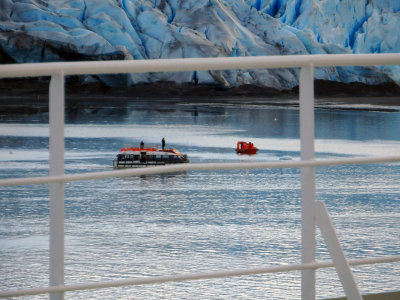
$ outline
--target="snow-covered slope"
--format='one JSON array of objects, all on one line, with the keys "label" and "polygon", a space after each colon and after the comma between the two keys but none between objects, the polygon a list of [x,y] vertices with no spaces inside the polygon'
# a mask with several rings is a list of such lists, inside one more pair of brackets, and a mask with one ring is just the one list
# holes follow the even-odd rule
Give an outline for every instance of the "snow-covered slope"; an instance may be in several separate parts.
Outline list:
[{"label": "snow-covered slope", "polygon": [[[2,61],[31,62],[77,60],[135,59],[278,55],[297,54],[344,53],[400,52],[400,36],[396,30],[400,25],[400,1],[394,0],[184,0],[0,0],[0,42]],[[111,85],[161,81],[190,82],[196,78],[202,84],[216,84],[224,86],[236,86],[244,84],[254,84],[282,89],[298,85],[298,70],[279,70],[236,70],[220,72],[193,72],[145,74],[132,74],[128,76],[102,76],[102,80]],[[316,78],[346,82],[356,81],[373,84],[391,81],[400,82],[400,71],[397,67],[375,68],[358,68],[328,68],[315,70]]]}]

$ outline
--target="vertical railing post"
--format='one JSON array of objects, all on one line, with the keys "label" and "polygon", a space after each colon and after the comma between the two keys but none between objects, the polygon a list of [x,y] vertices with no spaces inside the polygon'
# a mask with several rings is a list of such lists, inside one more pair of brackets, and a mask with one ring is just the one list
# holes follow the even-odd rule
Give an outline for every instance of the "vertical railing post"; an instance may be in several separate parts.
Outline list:
[{"label": "vertical railing post", "polygon": [[[52,75],[50,83],[49,94],[49,107],[50,151],[50,176],[60,175],[64,174],[64,76],[62,72],[56,75]],[[64,183],[50,183],[50,271],[50,286],[64,285]],[[64,292],[50,293],[50,300],[59,300],[64,298]]]},{"label": "vertical railing post", "polygon": [[[299,95],[300,109],[300,136],[301,160],[314,160],[314,77],[313,64],[301,67]],[[315,198],[315,167],[303,167],[301,171],[302,203],[302,250],[301,255],[302,263],[311,263],[315,262],[316,243]],[[315,270],[311,269],[302,271],[302,300],[311,300],[316,298],[316,283]]]}]

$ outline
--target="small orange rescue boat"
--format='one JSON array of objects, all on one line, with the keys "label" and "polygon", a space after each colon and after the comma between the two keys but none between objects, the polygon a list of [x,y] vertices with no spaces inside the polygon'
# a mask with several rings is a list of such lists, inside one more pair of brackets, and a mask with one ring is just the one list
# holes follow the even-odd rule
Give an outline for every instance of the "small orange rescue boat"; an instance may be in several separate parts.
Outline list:
[{"label": "small orange rescue boat", "polygon": [[237,145],[236,152],[239,154],[250,154],[248,155],[256,154],[258,150],[258,148],[254,146],[255,145],[251,142],[249,142],[240,141],[236,143],[238,144]]}]

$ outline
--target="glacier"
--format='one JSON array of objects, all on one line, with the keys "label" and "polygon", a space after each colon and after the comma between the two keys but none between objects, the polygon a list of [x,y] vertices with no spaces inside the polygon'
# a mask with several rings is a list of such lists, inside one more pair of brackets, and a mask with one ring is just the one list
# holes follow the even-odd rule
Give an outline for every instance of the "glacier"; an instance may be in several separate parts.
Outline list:
[{"label": "glacier", "polygon": [[[134,60],[168,58],[214,57],[243,56],[354,53],[379,53],[400,52],[400,35],[395,33],[400,26],[400,1],[394,0],[184,0],[0,0],[0,63],[13,63],[94,60]],[[105,75],[89,79],[99,79],[108,85],[115,86],[171,81],[179,84],[193,82],[224,87],[236,87],[248,84],[284,90],[298,86],[299,69],[255,70],[204,71],[116,75]],[[358,82],[372,85],[390,82],[400,84],[400,66],[381,67],[356,67],[316,68],[314,78],[345,83]]]}]

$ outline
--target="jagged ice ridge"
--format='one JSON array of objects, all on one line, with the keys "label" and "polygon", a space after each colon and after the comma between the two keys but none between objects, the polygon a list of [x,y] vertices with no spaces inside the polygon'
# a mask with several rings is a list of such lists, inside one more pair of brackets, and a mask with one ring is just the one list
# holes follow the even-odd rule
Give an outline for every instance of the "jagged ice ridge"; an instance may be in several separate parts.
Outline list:
[{"label": "jagged ice ridge", "polygon": [[[34,62],[79,60],[138,59],[244,56],[340,53],[383,53],[400,51],[400,35],[396,33],[400,25],[400,1],[395,0],[184,0],[15,0],[0,0],[0,43],[2,62]],[[129,85],[162,81],[174,81],[178,83],[197,81],[202,84],[215,84],[226,87],[252,84],[280,89],[292,88],[298,84],[299,71],[295,69],[276,69],[272,70],[235,70],[216,72],[211,71],[140,74],[99,77],[108,85]],[[400,84],[400,68],[396,66],[367,68],[357,67],[317,68],[314,75],[318,79],[346,82],[362,82],[368,84],[376,84],[393,81]]]}]

